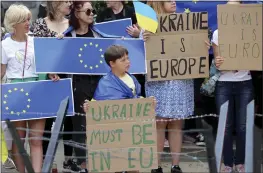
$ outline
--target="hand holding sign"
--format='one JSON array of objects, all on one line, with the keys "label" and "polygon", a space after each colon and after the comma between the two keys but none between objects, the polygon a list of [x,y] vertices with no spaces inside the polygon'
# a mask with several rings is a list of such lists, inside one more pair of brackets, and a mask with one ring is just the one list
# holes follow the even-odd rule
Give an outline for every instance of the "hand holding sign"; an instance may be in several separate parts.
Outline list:
[{"label": "hand holding sign", "polygon": [[138,38],[140,34],[140,30],[136,25],[132,25],[132,26],[127,27],[126,31],[127,31],[129,35],[135,38]]},{"label": "hand holding sign", "polygon": [[83,110],[86,114],[89,110],[89,101],[87,100],[85,100],[85,103],[83,105]]},{"label": "hand holding sign", "polygon": [[60,80],[60,77],[56,74],[48,74],[48,76],[52,81],[56,81]]},{"label": "hand holding sign", "polygon": [[153,35],[154,34],[148,31],[144,31],[143,34],[143,40],[146,42],[149,38],[152,34]]},{"label": "hand holding sign", "polygon": [[208,49],[209,50],[211,46],[211,43],[209,41],[205,40],[205,43]]},{"label": "hand holding sign", "polygon": [[223,63],[224,61],[224,58],[220,56],[217,56],[215,59],[215,64],[218,69]]},{"label": "hand holding sign", "polygon": [[153,105],[154,109],[156,109],[157,101],[155,97],[153,96],[148,97],[153,99]]}]

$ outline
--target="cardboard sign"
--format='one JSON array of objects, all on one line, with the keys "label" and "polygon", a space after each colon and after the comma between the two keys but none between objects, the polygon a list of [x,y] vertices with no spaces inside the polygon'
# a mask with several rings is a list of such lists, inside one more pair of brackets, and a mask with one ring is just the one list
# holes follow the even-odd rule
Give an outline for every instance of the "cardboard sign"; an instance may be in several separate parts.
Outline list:
[{"label": "cardboard sign", "polygon": [[157,34],[150,36],[146,43],[147,75],[148,81],[173,80],[178,79],[201,78],[209,76],[209,67],[208,50],[205,44],[205,40],[208,40],[208,29],[207,12],[200,12],[198,13],[186,13],[164,14],[158,16],[159,24]]},{"label": "cardboard sign", "polygon": [[88,165],[90,172],[116,172],[137,170],[138,171],[157,169],[158,165],[157,160],[157,143],[155,113],[152,99],[146,98],[148,99],[132,99],[108,101],[98,101],[90,102],[89,111],[86,116],[87,124],[87,144],[89,152],[88,153]]},{"label": "cardboard sign", "polygon": [[225,58],[224,62],[219,69],[224,70],[262,70],[262,28],[262,4],[243,4],[239,5],[218,5],[218,27],[219,49],[219,55]]}]

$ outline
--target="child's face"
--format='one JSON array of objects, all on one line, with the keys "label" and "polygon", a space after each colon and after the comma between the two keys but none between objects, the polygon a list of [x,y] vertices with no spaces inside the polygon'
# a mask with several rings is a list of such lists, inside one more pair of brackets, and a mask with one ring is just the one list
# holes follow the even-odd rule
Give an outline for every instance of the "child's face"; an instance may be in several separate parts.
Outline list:
[{"label": "child's face", "polygon": [[130,61],[128,55],[124,55],[122,58],[118,59],[114,62],[110,62],[111,64],[112,69],[113,69],[121,73],[123,73],[128,72],[130,65]]}]

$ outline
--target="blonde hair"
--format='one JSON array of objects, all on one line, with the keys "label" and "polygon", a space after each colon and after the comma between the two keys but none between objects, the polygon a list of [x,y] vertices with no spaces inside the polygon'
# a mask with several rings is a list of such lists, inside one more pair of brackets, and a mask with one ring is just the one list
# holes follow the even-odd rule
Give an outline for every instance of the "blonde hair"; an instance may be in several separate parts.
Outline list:
[{"label": "blonde hair", "polygon": [[15,31],[14,27],[15,25],[23,22],[27,20],[28,20],[29,16],[31,16],[31,13],[29,9],[25,6],[21,4],[12,4],[8,9],[5,14],[4,21],[4,25],[6,30],[10,33],[14,33]]},{"label": "blonde hair", "polygon": [[59,6],[63,4],[61,3],[64,3],[64,1],[48,1],[47,4],[47,15],[50,20],[53,21],[55,20],[55,16],[57,15]]},{"label": "blonde hair", "polygon": [[162,14],[166,13],[165,9],[164,8],[164,3],[166,2],[162,1],[148,1],[147,4],[152,7],[157,14]]}]

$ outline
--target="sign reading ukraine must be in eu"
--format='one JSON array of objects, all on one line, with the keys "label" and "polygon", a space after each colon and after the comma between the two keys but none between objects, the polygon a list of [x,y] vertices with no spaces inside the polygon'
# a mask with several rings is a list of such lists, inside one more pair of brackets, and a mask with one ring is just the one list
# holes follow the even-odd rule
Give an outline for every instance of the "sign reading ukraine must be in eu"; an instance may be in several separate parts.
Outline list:
[{"label": "sign reading ukraine must be in eu", "polygon": [[1,106],[1,121],[5,121],[7,118],[11,121],[16,121],[37,119],[41,119],[55,117],[59,108],[61,101],[67,97],[69,97],[69,104],[66,116],[67,115],[74,115],[73,97],[71,79],[62,79],[56,82],[50,81],[41,81],[27,82],[4,84],[1,85],[2,89]]},{"label": "sign reading ukraine must be in eu", "polygon": [[114,45],[120,45],[124,47],[128,50],[130,59],[131,65],[129,72],[135,74],[145,74],[145,58],[144,41],[137,39],[117,39],[95,38],[66,38],[62,39],[52,38],[34,38],[36,70],[37,73],[53,73],[76,74],[91,74],[98,75],[105,74],[111,70],[105,61],[104,57],[104,53],[109,46]]},{"label": "sign reading ukraine must be in eu", "polygon": [[179,79],[203,78],[209,76],[209,68],[208,49],[205,43],[206,39],[208,42],[208,21],[207,12],[199,12],[195,13],[184,13],[166,14],[162,14],[158,16],[158,21],[159,23],[157,33],[153,35],[148,39],[146,43],[147,75],[148,81],[172,80]]},{"label": "sign reading ukraine must be in eu", "polygon": [[104,172],[106,173],[111,172],[134,171],[148,172],[152,169],[157,169],[158,165],[157,160],[158,160],[157,153],[157,143],[155,113],[153,103],[153,99],[149,98],[141,99],[127,99],[123,100],[97,101],[89,102],[89,111],[86,115],[87,129],[87,145],[89,150],[88,155],[88,164],[89,172]]}]

